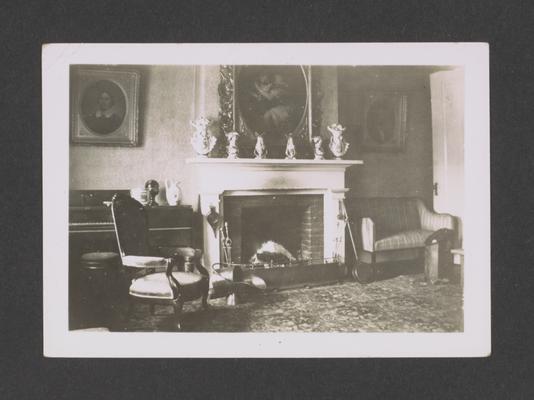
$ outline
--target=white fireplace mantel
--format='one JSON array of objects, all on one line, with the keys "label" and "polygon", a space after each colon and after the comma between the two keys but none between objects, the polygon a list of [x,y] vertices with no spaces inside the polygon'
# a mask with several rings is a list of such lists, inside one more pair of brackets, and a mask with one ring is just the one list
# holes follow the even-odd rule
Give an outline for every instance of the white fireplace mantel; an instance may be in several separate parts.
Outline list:
[{"label": "white fireplace mantel", "polygon": [[[186,162],[194,179],[195,190],[199,195],[201,213],[206,217],[211,212],[222,213],[220,202],[224,196],[248,193],[254,194],[263,193],[268,194],[274,191],[290,193],[322,193],[324,201],[324,254],[325,258],[337,257],[344,258],[344,243],[339,231],[338,215],[340,210],[339,203],[345,196],[348,190],[345,186],[345,172],[348,167],[364,164],[362,160],[310,160],[298,159],[294,160],[276,159],[236,159],[214,158],[188,158]],[[204,241],[204,262],[208,265],[219,262],[220,248],[218,237],[204,217],[203,231]]]},{"label": "white fireplace mantel", "polygon": [[322,188],[340,189],[345,187],[344,173],[347,168],[354,165],[364,164],[362,160],[310,160],[298,159],[294,160],[276,159],[236,159],[214,158],[189,158],[185,162],[193,167],[192,173],[195,178],[195,184],[200,193],[210,192],[212,193],[230,190],[275,189]]}]

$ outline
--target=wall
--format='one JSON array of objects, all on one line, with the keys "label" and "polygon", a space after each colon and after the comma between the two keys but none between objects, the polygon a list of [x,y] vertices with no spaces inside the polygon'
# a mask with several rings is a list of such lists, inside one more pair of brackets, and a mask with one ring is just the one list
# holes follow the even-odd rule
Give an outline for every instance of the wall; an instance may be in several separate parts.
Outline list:
[{"label": "wall", "polygon": [[[339,67],[338,74],[339,118],[341,123],[347,127],[346,135],[351,145],[347,158],[363,159],[364,163],[363,167],[352,167],[347,174],[348,186],[352,189],[350,195],[362,197],[393,197],[414,196],[421,197],[428,205],[432,205],[432,131],[429,74],[434,69],[430,67]],[[364,92],[371,89],[390,91],[405,91],[408,95],[407,136],[405,152],[385,153],[363,151],[360,145],[362,136],[364,101]]]},{"label": "wall", "polygon": [[[195,199],[191,187],[185,159],[195,155],[190,144],[191,131],[190,122],[198,113],[203,112],[210,117],[217,117],[218,108],[216,83],[218,67],[208,67],[198,70],[191,66],[142,66],[136,68],[141,74],[139,108],[139,133],[141,140],[140,146],[134,148],[99,146],[81,146],[71,145],[70,150],[70,189],[127,189],[143,186],[148,179],[156,179],[163,188],[165,179],[169,178],[181,181],[185,204],[195,204]],[[202,79],[204,97],[195,96],[195,82]],[[157,200],[164,204],[163,190]]]},{"label": "wall", "polygon": [[[70,150],[70,190],[128,189],[143,186],[148,179],[156,179],[160,184],[161,192],[157,199],[160,204],[165,204],[164,187],[165,178],[180,180],[184,195],[183,203],[195,206],[197,201],[190,178],[190,167],[185,163],[185,159],[196,156],[189,142],[192,132],[190,121],[203,114],[214,121],[212,131],[217,133],[218,127],[217,122],[219,103],[217,88],[219,81],[219,66],[130,66],[141,73],[139,104],[139,134],[141,141],[140,146],[132,148],[101,146],[87,146],[71,145]],[[321,131],[325,131],[325,125],[337,121],[337,72],[335,67],[319,67],[314,71],[320,79],[322,119]]]},{"label": "wall", "polygon": [[[326,133],[326,125],[339,121],[347,127],[347,138],[352,144],[347,158],[364,159],[365,165],[351,168],[347,174],[348,185],[352,190],[350,194],[360,196],[420,196],[430,205],[432,201],[432,133],[429,84],[429,67],[314,67],[313,73],[319,80],[321,96],[321,133]],[[140,147],[70,146],[70,189],[127,189],[142,186],[147,179],[156,179],[163,188],[165,178],[180,180],[184,195],[184,203],[196,206],[196,197],[192,190],[189,168],[184,159],[195,156],[189,141],[192,133],[190,121],[201,114],[216,120],[219,108],[217,89],[219,78],[219,66],[144,66],[135,68],[141,72],[139,108],[139,131],[141,142]],[[373,153],[361,151],[358,145],[361,135],[364,90],[378,88],[389,90],[404,90],[409,93],[407,129],[408,133],[406,151],[402,153]],[[163,189],[157,202],[164,203]]]}]

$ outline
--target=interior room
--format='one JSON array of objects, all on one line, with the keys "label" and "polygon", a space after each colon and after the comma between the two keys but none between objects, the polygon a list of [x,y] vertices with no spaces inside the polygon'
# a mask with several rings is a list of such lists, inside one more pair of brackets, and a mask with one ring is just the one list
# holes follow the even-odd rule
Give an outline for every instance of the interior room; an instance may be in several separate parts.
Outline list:
[{"label": "interior room", "polygon": [[69,218],[69,330],[126,332],[184,331],[189,332],[462,332],[464,328],[463,300],[464,94],[462,68],[453,66],[183,65],[100,65],[71,65],[70,70]]}]

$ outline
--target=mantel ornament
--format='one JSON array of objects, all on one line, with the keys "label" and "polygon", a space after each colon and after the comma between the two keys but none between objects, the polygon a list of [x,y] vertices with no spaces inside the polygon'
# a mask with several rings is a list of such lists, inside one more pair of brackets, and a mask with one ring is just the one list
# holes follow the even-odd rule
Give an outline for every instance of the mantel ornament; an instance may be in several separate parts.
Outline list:
[{"label": "mantel ornament", "polygon": [[255,147],[254,152],[255,159],[263,159],[267,157],[267,150],[266,148],[264,139],[263,134],[257,134],[256,137],[256,143]]},{"label": "mantel ornament", "polygon": [[211,135],[208,131],[208,127],[210,123],[209,119],[202,116],[195,120],[191,122],[191,124],[195,130],[191,139],[191,143],[198,156],[205,158],[212,151],[216,144],[217,138]]},{"label": "mantel ornament", "polygon": [[324,151],[322,147],[322,142],[323,140],[321,136],[314,136],[312,139],[314,146],[314,159],[317,160],[323,160],[324,158]]},{"label": "mantel ornament", "polygon": [[340,124],[333,123],[327,127],[328,130],[332,135],[330,139],[329,147],[336,160],[341,160],[348,150],[350,143],[346,142],[343,136],[343,132],[347,129]]},{"label": "mantel ornament", "polygon": [[226,134],[227,140],[228,140],[227,151],[228,155],[227,158],[230,159],[238,159],[239,157],[239,150],[238,145],[239,133],[235,131]]},{"label": "mantel ornament", "polygon": [[296,149],[293,138],[291,133],[287,135],[287,142],[285,154],[286,154],[286,159],[292,160],[296,159]]}]

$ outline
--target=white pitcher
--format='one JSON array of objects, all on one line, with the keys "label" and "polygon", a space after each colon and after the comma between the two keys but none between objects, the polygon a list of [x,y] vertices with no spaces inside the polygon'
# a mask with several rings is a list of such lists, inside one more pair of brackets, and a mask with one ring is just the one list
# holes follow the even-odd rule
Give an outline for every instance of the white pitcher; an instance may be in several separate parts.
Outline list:
[{"label": "white pitcher", "polygon": [[166,178],[165,182],[166,194],[166,198],[169,205],[174,206],[179,205],[182,199],[182,192],[180,186],[179,187],[180,182],[171,180]]}]

